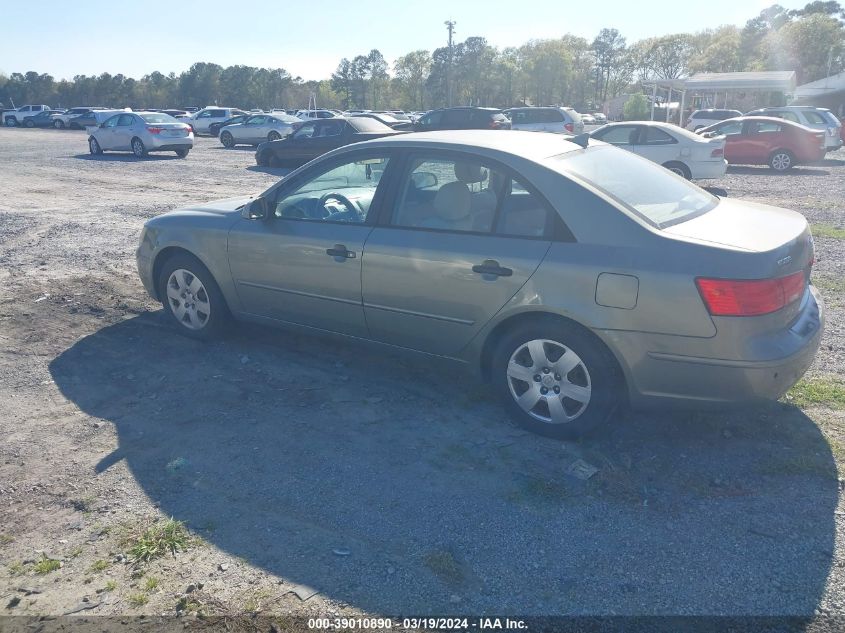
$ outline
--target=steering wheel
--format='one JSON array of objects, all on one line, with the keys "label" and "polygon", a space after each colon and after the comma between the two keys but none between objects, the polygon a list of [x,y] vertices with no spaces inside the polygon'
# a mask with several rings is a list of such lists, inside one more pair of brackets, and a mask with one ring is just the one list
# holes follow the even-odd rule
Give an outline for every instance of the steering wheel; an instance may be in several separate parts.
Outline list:
[{"label": "steering wheel", "polygon": [[[323,195],[318,201],[316,208],[320,209],[321,207],[327,211],[329,216],[336,215],[342,213],[345,215],[354,215],[355,218],[359,217],[359,214],[357,206],[345,196],[341,194],[333,192],[330,192]],[[337,201],[346,208],[346,211],[331,213],[325,205],[331,200]]]}]

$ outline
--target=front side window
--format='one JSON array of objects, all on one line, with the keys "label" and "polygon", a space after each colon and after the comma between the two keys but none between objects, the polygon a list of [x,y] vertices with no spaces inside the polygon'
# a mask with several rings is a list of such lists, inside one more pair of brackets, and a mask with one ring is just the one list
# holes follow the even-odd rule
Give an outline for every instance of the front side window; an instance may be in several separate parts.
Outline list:
[{"label": "front side window", "polygon": [[443,115],[443,111],[433,111],[420,119],[419,122],[420,126],[425,127],[433,127],[439,125]]},{"label": "front side window", "polygon": [[636,143],[639,133],[639,126],[631,125],[619,125],[606,128],[595,133],[594,137],[604,142],[615,145],[627,145]]},{"label": "front side window", "polygon": [[311,138],[314,136],[315,128],[315,123],[309,123],[301,126],[293,135],[292,139],[302,139]]},{"label": "front side window", "polygon": [[355,161],[346,160],[317,172],[303,175],[305,179],[301,184],[293,184],[294,190],[287,187],[280,188],[275,204],[274,217],[282,219],[352,223],[365,223],[379,183],[389,161],[387,156],[370,154],[365,156],[358,156]]},{"label": "front side window", "polygon": [[777,123],[765,121],[754,121],[749,123],[748,132],[750,134],[778,132],[782,131],[782,126]]},{"label": "front side window", "polygon": [[729,136],[736,135],[740,135],[742,132],[742,121],[733,121],[724,124],[718,125],[712,129],[718,134]]},{"label": "front side window", "polygon": [[496,234],[523,237],[541,237],[546,234],[553,213],[543,200],[533,194],[504,169],[472,159],[430,156],[412,159],[410,168],[405,175],[391,220],[393,226],[408,228]]},{"label": "front side window", "polygon": [[260,115],[258,115],[249,118],[246,122],[247,125],[261,125],[265,123],[268,117]]},{"label": "front side window", "polygon": [[128,127],[134,124],[134,116],[127,114],[120,115],[118,120],[117,125],[121,127]]},{"label": "front side window", "polygon": [[604,146],[595,146],[582,150],[569,152],[550,158],[547,165],[565,176],[574,175],[615,200],[644,221],[657,228],[667,227],[706,213],[718,204],[718,198],[650,161],[631,153]]},{"label": "front side window", "polygon": [[198,119],[210,118],[212,116],[211,111],[204,111],[200,113],[197,116]]},{"label": "front side window", "polygon": [[108,128],[114,128],[117,124],[120,117],[120,115],[114,115],[108,119],[104,122],[103,127]]}]

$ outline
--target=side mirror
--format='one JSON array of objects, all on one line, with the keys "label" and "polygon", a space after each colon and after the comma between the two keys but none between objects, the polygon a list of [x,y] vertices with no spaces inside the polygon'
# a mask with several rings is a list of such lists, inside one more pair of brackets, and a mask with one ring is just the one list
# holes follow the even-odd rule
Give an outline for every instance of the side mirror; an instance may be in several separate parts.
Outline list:
[{"label": "side mirror", "polygon": [[434,173],[428,172],[414,172],[411,177],[413,186],[417,189],[421,189],[433,187],[439,183],[437,177]]},{"label": "side mirror", "polygon": [[241,211],[241,216],[246,219],[253,220],[257,220],[266,218],[268,213],[268,203],[266,199],[261,197],[259,197],[252,200],[243,207]]}]

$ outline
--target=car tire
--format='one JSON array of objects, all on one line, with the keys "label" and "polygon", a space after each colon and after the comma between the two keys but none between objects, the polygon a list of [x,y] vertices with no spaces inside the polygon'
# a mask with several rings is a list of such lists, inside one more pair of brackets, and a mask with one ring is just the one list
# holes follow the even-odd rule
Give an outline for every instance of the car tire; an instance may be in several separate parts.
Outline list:
[{"label": "car tire", "polygon": [[224,147],[231,148],[235,146],[234,137],[228,132],[224,132],[220,136],[220,140]]},{"label": "car tire", "polygon": [[53,126],[55,129],[60,130],[65,128],[65,126],[64,122],[58,119],[54,121]]},{"label": "car tire", "polygon": [[24,127],[29,128],[34,128],[34,124],[31,119],[25,119],[24,123]]},{"label": "car tire", "polygon": [[132,152],[137,158],[143,158],[147,156],[147,150],[144,145],[140,138],[134,137],[131,142],[131,146]]},{"label": "car tire", "polygon": [[176,155],[180,158],[186,158],[188,155],[190,150],[188,149],[182,149],[178,150],[175,150]]},{"label": "car tire", "polygon": [[89,137],[89,151],[91,155],[103,155],[103,150],[96,139],[92,136],[93,137]]},{"label": "car tire", "polygon": [[8,127],[16,127],[17,125],[17,121],[16,117],[7,117],[5,120],[5,125]]},{"label": "car tire", "polygon": [[222,337],[231,324],[231,317],[224,298],[214,278],[205,266],[196,258],[186,253],[179,253],[169,258],[162,267],[158,279],[158,290],[160,299],[168,318],[174,325],[179,333],[198,340],[212,340]]},{"label": "car tire", "polygon": [[257,152],[255,157],[257,165],[261,167],[270,167],[269,152],[262,152]]},{"label": "car tire", "polygon": [[681,162],[677,161],[669,161],[671,162],[663,163],[663,167],[684,178],[687,180],[691,180],[691,172],[687,165]]},{"label": "car tire", "polygon": [[618,367],[609,350],[590,332],[574,324],[553,318],[543,318],[519,325],[506,332],[496,346],[490,367],[493,386],[500,394],[508,410],[523,428],[537,434],[557,439],[573,439],[590,433],[603,425],[621,402],[623,384]]},{"label": "car tire", "polygon": [[793,154],[789,150],[778,149],[771,153],[769,160],[769,165],[774,171],[783,172],[787,171],[793,167],[795,162]]},{"label": "car tire", "polygon": [[275,131],[271,131],[268,135],[267,140],[271,142],[274,141],[279,140],[281,139],[281,135],[277,132]]}]

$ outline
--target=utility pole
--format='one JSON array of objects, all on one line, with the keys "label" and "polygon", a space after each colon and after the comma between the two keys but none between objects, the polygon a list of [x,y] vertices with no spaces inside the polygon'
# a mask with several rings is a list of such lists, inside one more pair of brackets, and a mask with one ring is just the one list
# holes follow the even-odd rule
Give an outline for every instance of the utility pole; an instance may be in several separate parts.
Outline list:
[{"label": "utility pole", "polygon": [[451,70],[453,58],[453,39],[454,29],[456,22],[451,20],[448,20],[443,23],[447,26],[448,32],[448,62],[446,72],[447,94],[447,106],[452,107],[452,93]]}]

